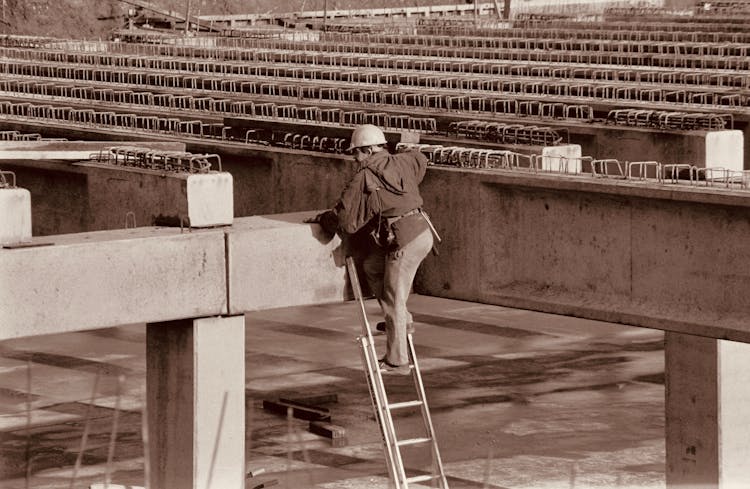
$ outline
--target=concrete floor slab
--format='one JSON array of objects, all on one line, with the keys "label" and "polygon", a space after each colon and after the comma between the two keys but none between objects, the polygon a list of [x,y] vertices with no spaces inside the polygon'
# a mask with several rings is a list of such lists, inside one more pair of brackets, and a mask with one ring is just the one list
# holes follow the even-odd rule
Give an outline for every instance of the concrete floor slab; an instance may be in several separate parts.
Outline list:
[{"label": "concrete floor slab", "polygon": [[659,446],[644,445],[644,446],[612,453],[604,457],[599,453],[591,453],[575,459],[544,456],[521,456],[498,459],[475,460],[457,463],[447,464],[446,470],[457,477],[481,483],[485,481],[493,486],[523,489],[556,489],[565,488],[588,489],[616,488],[661,489],[665,487],[663,476],[655,471],[639,473],[612,473],[612,467],[624,467],[632,462],[637,463],[654,455],[653,450]]},{"label": "concrete floor slab", "polygon": [[[493,306],[414,295],[409,302],[412,312],[420,318],[415,340],[437,436],[451,489],[621,489],[664,488],[664,404],[662,332]],[[360,332],[356,304],[346,303],[253,312],[246,319],[246,382],[247,388],[246,469],[265,472],[247,482],[277,480],[279,489],[388,488],[384,458],[355,339]],[[27,435],[35,454],[29,488],[68,487],[79,448],[95,373],[101,371],[101,391],[89,415],[91,434],[76,489],[103,482],[118,376],[128,371],[121,397],[120,428],[111,472],[113,484],[143,485],[141,415],[145,370],[144,325],[105,329],[0,343],[0,405],[14,421],[0,425],[0,487],[12,489],[26,488],[24,452]],[[330,440],[307,432],[307,421],[293,419],[291,433],[286,418],[262,410],[263,399],[296,398],[334,394],[337,400],[320,405],[331,410],[333,423],[345,429],[347,446],[332,447]],[[25,428],[26,375],[27,361],[32,363],[33,427]],[[388,380],[393,399],[411,395],[409,378]],[[419,425],[417,410],[396,418],[405,433],[415,432]],[[406,462],[411,471],[425,467],[425,457],[418,454]],[[380,320],[378,306],[369,300],[366,308],[373,324]]]},{"label": "concrete floor slab", "polygon": [[318,385],[324,385],[337,382],[342,378],[310,372],[310,373],[289,374],[282,377],[278,377],[253,380],[247,383],[247,387],[254,390],[263,391],[274,391],[287,388],[292,389],[300,387],[306,387]]},{"label": "concrete floor slab", "polygon": [[[77,416],[58,412],[52,410],[38,409],[34,409],[31,414],[30,424],[32,427],[36,426],[53,424],[64,423],[77,419]],[[6,414],[0,415],[0,431],[13,431],[23,429],[27,424],[27,416],[25,412],[20,412],[15,414]]]},{"label": "concrete floor slab", "polygon": [[[145,352],[143,338],[137,342],[123,340],[110,336],[101,336],[80,332],[73,332],[64,334],[46,336],[47,341],[40,343],[36,337],[31,337],[9,340],[2,343],[3,349],[10,349],[20,352],[42,353],[50,355],[58,355],[62,357],[71,351],[75,351],[75,359],[92,362],[92,372],[98,364],[102,369],[114,365],[125,370],[146,371],[142,359]],[[65,362],[63,357],[60,362]]]}]

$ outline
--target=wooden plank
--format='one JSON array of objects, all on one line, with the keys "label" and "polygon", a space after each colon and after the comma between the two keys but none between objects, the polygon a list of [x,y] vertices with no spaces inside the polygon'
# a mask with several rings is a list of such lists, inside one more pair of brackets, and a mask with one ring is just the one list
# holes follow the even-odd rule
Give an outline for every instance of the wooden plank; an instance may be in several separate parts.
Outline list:
[{"label": "wooden plank", "polygon": [[315,434],[329,438],[333,439],[336,438],[341,438],[345,437],[345,428],[341,427],[341,426],[325,422],[311,421],[309,424],[309,431]]},{"label": "wooden plank", "polygon": [[290,398],[280,398],[280,401],[285,402],[291,402],[304,403],[305,405],[317,407],[322,404],[337,403],[338,401],[338,397],[336,393],[331,394],[325,394],[313,396],[301,397],[292,399]]},{"label": "wooden plank", "polygon": [[309,421],[330,421],[331,419],[329,410],[324,408],[319,408],[305,407],[285,402],[264,400],[263,403],[263,409],[277,414],[287,415],[289,409],[292,409],[292,417]]}]

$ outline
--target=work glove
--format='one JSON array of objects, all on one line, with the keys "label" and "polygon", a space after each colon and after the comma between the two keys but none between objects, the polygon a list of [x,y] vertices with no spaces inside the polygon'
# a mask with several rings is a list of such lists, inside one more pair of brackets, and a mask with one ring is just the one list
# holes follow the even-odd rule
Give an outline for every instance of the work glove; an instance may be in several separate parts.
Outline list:
[{"label": "work glove", "polygon": [[331,210],[328,210],[318,214],[314,218],[305,219],[304,222],[309,223],[316,223],[320,224],[323,229],[330,235],[336,234],[338,227],[338,218],[336,213]]}]

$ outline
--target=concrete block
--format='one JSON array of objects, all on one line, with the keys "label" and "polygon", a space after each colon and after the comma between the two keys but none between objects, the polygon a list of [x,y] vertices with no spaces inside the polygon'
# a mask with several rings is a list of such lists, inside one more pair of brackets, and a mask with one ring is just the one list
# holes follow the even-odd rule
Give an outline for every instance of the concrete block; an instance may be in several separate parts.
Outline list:
[{"label": "concrete block", "polygon": [[566,144],[568,145],[550,146],[542,148],[542,162],[541,169],[545,171],[551,171],[569,173],[580,173],[582,166],[581,158],[582,154],[580,145],[576,144]]},{"label": "concrete block", "polygon": [[253,310],[341,301],[346,298],[346,274],[344,264],[344,254],[339,237],[326,236],[318,224],[303,224],[303,218],[315,216],[315,211],[301,213],[283,214],[235,219],[233,227],[227,229],[229,301],[230,314],[237,314]]},{"label": "concrete block", "polygon": [[224,233],[219,230],[194,231],[182,234],[178,228],[136,228],[126,230],[47,236],[43,241],[55,243],[49,246],[12,249],[0,249],[0,311],[13,311],[0,316],[0,339],[106,327],[127,324],[226,314],[226,270]]},{"label": "concrete block", "polygon": [[401,133],[401,138],[400,142],[405,143],[415,143],[413,144],[419,143],[420,139],[420,133],[415,131],[405,131]]},{"label": "concrete block", "polygon": [[205,227],[227,225],[231,225],[234,217],[233,207],[234,203],[232,174],[224,172],[203,174],[193,174],[187,177],[187,197],[188,215],[191,227]]},{"label": "concrete block", "polygon": [[742,171],[744,163],[744,139],[743,132],[739,130],[724,130],[720,131],[711,131],[706,133],[705,140],[705,168],[719,167],[734,171]]},{"label": "concrete block", "polygon": [[14,188],[0,188],[0,245],[23,243],[31,240],[32,233],[31,204],[31,196],[29,191],[25,189],[16,187]]}]

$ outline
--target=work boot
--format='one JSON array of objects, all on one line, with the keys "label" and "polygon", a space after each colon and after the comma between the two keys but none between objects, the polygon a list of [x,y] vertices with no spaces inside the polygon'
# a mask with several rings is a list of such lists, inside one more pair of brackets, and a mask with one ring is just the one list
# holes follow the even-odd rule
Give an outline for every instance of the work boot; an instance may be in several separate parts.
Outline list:
[{"label": "work boot", "polygon": [[409,375],[410,371],[410,365],[405,365],[397,366],[389,363],[383,359],[379,363],[379,369],[381,374],[388,375]]},{"label": "work boot", "polygon": [[[376,330],[381,332],[385,332],[386,328],[386,323],[383,321],[376,323]],[[413,323],[408,323],[407,326],[407,334],[414,334],[415,332],[415,328]]]}]

